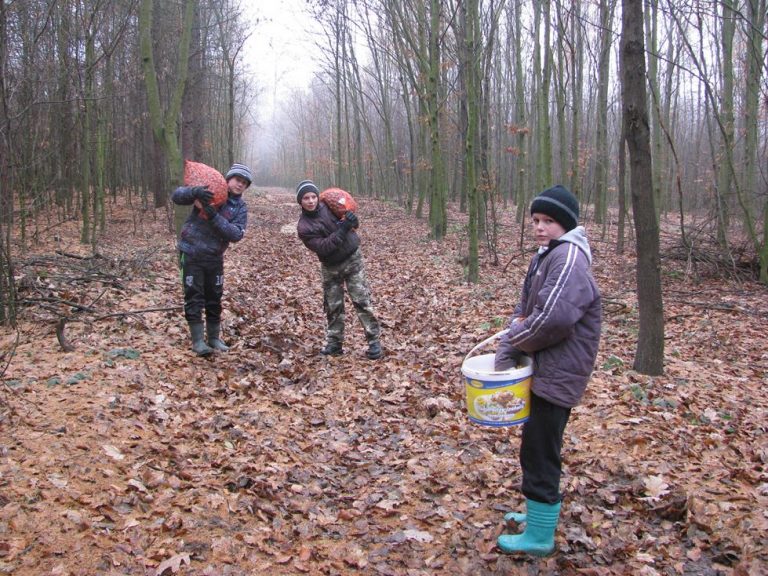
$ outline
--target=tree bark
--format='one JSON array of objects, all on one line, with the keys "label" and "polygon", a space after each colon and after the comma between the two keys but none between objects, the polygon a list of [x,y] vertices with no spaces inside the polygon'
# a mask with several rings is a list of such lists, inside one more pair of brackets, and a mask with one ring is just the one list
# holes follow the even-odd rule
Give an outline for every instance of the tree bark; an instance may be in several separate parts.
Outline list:
[{"label": "tree bark", "polygon": [[643,13],[642,0],[623,0],[621,61],[623,118],[630,158],[630,184],[634,219],[637,241],[637,267],[636,272],[639,315],[639,334],[634,369],[643,374],[658,375],[663,374],[664,342],[664,327],[659,248],[659,230],[655,207],[652,182],[652,164],[647,106],[645,53],[643,31]]},{"label": "tree bark", "polygon": [[[155,208],[165,205],[170,190],[181,184],[183,175],[182,159],[177,126],[181,108],[182,99],[188,77],[189,51],[191,40],[191,32],[197,0],[186,0],[179,49],[176,78],[168,110],[163,110],[154,62],[152,39],[152,16],[154,5],[154,0],[142,0],[139,19],[140,45],[150,118],[154,140],[163,151],[171,183],[154,190]],[[188,211],[177,208],[175,212],[175,222],[177,231],[179,231]]]}]

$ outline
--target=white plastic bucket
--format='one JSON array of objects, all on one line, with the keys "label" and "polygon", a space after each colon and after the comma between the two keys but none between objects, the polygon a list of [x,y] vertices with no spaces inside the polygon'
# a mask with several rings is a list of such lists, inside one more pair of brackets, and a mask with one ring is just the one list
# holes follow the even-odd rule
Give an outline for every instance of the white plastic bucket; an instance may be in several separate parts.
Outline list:
[{"label": "white plastic bucket", "polygon": [[[466,402],[468,415],[471,421],[484,426],[500,427],[522,424],[528,419],[530,411],[530,388],[532,377],[532,359],[526,355],[521,358],[520,365],[513,369],[502,371],[494,371],[495,354],[484,354],[465,358],[462,367],[462,372],[465,383]],[[471,351],[470,355],[479,347],[505,333],[505,330],[483,342]]]}]

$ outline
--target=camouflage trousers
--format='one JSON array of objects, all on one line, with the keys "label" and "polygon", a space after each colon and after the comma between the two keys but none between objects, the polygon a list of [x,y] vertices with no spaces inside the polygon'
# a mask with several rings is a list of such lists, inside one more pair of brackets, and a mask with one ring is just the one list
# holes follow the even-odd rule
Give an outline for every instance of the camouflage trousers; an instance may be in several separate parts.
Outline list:
[{"label": "camouflage trousers", "polygon": [[343,344],[344,338],[345,318],[344,285],[365,332],[367,342],[379,340],[380,334],[380,324],[373,310],[369,286],[366,277],[362,253],[358,250],[342,263],[335,265],[322,265],[321,269],[323,285],[324,309],[327,321],[326,335],[327,343],[336,343]]}]

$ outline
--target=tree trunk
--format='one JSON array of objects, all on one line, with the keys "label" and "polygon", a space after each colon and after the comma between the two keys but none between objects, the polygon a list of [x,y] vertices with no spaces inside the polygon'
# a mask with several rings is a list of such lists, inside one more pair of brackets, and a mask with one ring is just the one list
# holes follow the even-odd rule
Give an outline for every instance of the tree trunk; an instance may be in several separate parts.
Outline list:
[{"label": "tree trunk", "polygon": [[[605,232],[607,209],[608,168],[610,164],[608,149],[607,115],[608,105],[608,93],[610,73],[610,59],[613,31],[612,24],[615,4],[615,0],[600,0],[600,47],[598,67],[596,114],[596,129],[594,187],[594,216],[596,222],[602,224]],[[621,163],[624,148],[622,143],[619,148],[619,160]],[[620,217],[623,224],[623,215],[620,211]],[[624,241],[620,236],[619,241]]]},{"label": "tree trunk", "polygon": [[766,0],[747,0],[748,28],[746,34],[748,39],[747,58],[748,71],[745,84],[743,125],[745,130],[744,147],[744,171],[743,188],[747,194],[763,198],[763,229],[762,246],[758,245],[758,252],[760,260],[759,280],[764,284],[768,284],[768,195],[763,187],[762,193],[757,188],[757,163],[759,156],[759,140],[758,136],[760,93],[760,81],[763,64],[762,34],[766,23]]},{"label": "tree trunk", "polygon": [[[197,0],[186,0],[177,67],[177,74],[168,110],[163,110],[154,62],[152,42],[152,14],[154,6],[154,0],[142,0],[139,19],[140,46],[148,103],[148,107],[154,140],[163,151],[171,183],[154,190],[155,207],[160,207],[165,205],[170,190],[181,184],[183,175],[182,157],[177,134],[177,123],[180,113],[182,97],[186,86],[191,38],[191,32]],[[178,232],[189,210],[176,207],[174,220]]]},{"label": "tree trunk", "polygon": [[538,60],[541,67],[535,66],[535,71],[539,76],[539,85],[536,91],[537,105],[538,147],[538,161],[536,173],[537,179],[535,188],[537,192],[551,185],[553,176],[552,163],[552,146],[550,112],[549,100],[552,70],[551,60],[550,29],[550,0],[543,0],[540,4],[536,2],[536,19],[544,31],[544,39],[540,46],[538,41],[535,48],[538,55],[539,50],[543,50],[543,64],[538,56],[534,56],[534,61]]},{"label": "tree trunk", "polygon": [[735,29],[733,0],[722,0],[721,56],[722,73],[720,98],[721,138],[719,155],[721,159],[717,180],[717,214],[718,222],[717,233],[718,242],[725,252],[729,251],[729,244],[728,235],[730,206],[729,202],[732,195],[734,183],[733,151],[734,147],[734,80],[733,47]]},{"label": "tree trunk", "polygon": [[479,23],[478,0],[467,0],[466,7],[465,35],[464,64],[465,74],[467,123],[466,130],[465,156],[467,196],[469,218],[468,227],[469,259],[467,271],[467,280],[473,283],[477,282],[479,273],[478,256],[478,220],[479,206],[477,173],[478,163],[477,159],[479,138],[479,111],[478,106],[479,100],[479,74],[478,69],[480,58],[479,41]]},{"label": "tree trunk", "polygon": [[[10,177],[9,162],[11,123],[8,107],[8,97],[5,76],[0,73],[0,324],[15,324],[16,295],[11,248],[11,236],[13,207],[13,195]],[[0,5],[0,71],[5,71],[8,54],[7,19],[7,4],[3,1]]]},{"label": "tree trunk", "polygon": [[429,187],[430,206],[429,219],[432,237],[437,240],[441,240],[445,235],[447,228],[447,205],[444,166],[440,138],[440,120],[442,103],[441,92],[441,41],[440,14],[441,4],[439,0],[430,0],[430,19],[428,53],[429,60],[427,81],[426,98],[428,109],[428,121],[431,165]]},{"label": "tree trunk", "polygon": [[630,184],[637,243],[637,268],[636,272],[639,314],[639,334],[634,369],[643,374],[658,375],[663,374],[664,344],[664,325],[659,252],[659,230],[655,207],[652,183],[652,164],[647,106],[642,0],[623,0],[622,36],[621,57],[623,118],[630,158]]}]

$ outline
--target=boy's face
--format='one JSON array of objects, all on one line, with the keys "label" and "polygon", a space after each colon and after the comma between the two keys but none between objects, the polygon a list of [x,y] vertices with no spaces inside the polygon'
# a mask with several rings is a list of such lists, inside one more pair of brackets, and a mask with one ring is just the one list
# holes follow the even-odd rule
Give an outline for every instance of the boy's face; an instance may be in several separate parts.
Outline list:
[{"label": "boy's face", "polygon": [[227,183],[230,192],[235,195],[239,196],[248,188],[249,182],[245,179],[237,175],[230,178]]},{"label": "boy's face", "polygon": [[542,247],[548,246],[551,240],[555,240],[567,232],[562,225],[551,217],[545,214],[539,213],[532,213],[532,227],[535,240],[538,245]]},{"label": "boy's face", "polygon": [[302,196],[301,201],[301,205],[303,209],[309,212],[313,212],[317,208],[318,202],[318,195],[313,192],[307,192]]}]

